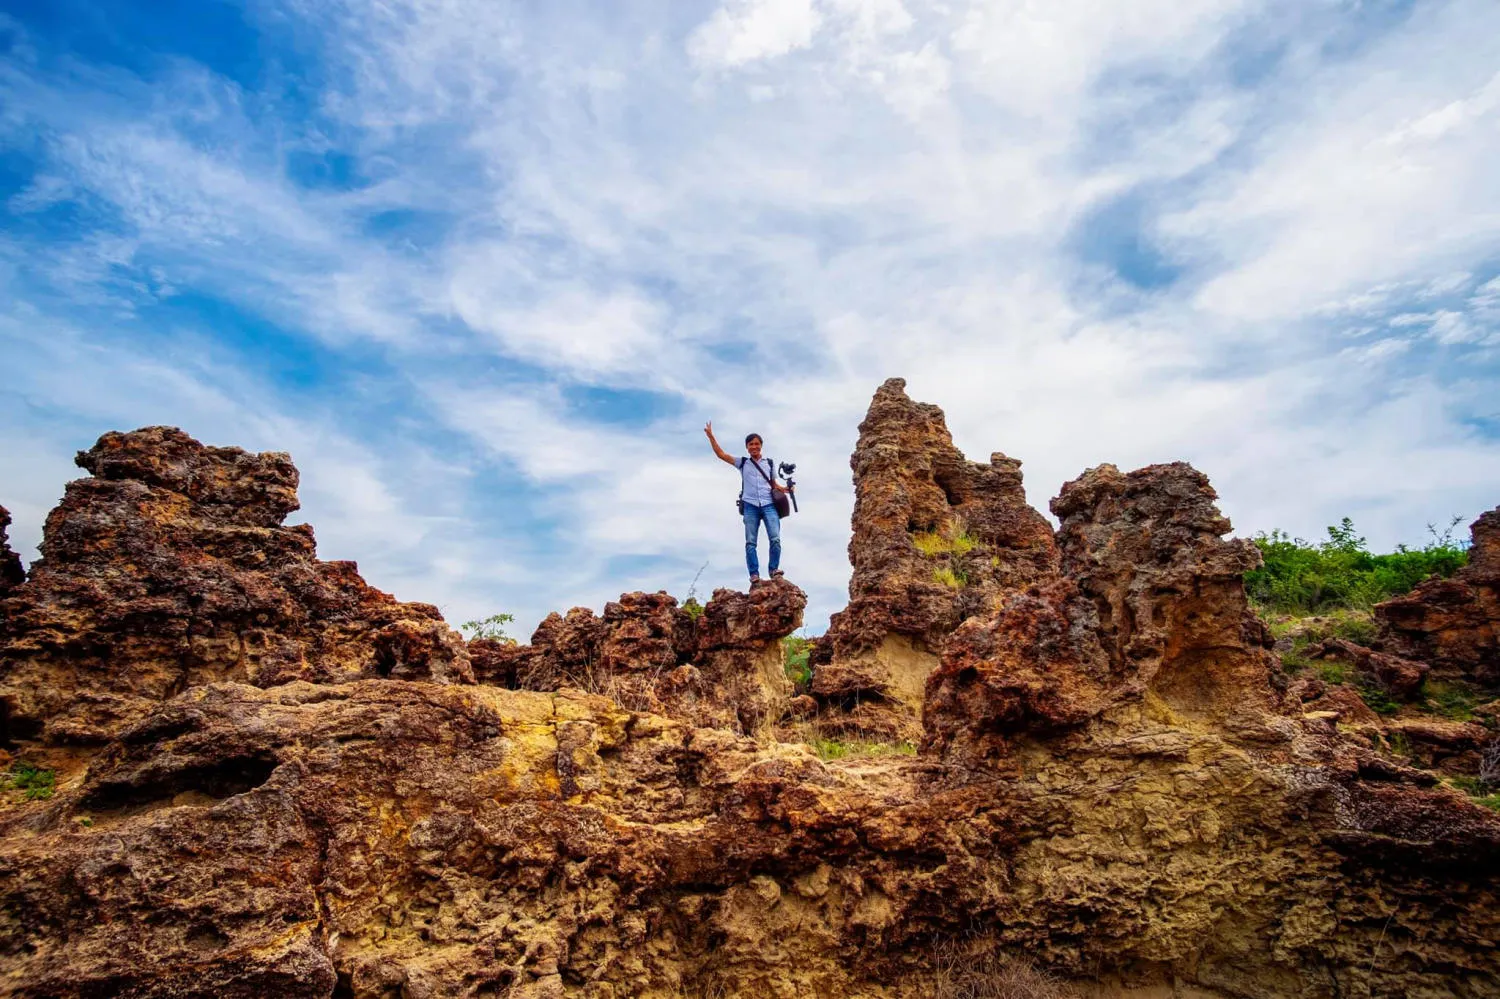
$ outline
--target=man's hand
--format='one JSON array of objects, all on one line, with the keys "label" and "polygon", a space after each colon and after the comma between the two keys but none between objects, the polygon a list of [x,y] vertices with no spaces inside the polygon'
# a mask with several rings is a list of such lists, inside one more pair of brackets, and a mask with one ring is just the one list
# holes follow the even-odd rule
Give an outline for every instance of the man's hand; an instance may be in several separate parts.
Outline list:
[{"label": "man's hand", "polygon": [[732,465],[736,464],[735,459],[726,453],[717,442],[713,433],[711,420],[705,424],[704,431],[717,457],[721,460]]}]

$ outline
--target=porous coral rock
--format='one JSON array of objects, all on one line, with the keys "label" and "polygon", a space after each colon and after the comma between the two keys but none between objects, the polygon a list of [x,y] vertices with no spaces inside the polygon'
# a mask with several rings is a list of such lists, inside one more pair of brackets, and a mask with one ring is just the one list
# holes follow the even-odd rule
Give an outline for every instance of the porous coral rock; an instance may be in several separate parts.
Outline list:
[{"label": "porous coral rock", "polygon": [[1175,462],[1124,474],[1106,464],[1065,485],[1051,507],[1060,520],[1061,568],[1030,588],[1004,596],[993,616],[971,619],[951,637],[941,667],[929,677],[924,715],[926,745],[938,752],[955,750],[987,756],[1003,755],[1018,735],[1081,724],[1112,704],[1151,694],[1183,716],[1208,717],[1249,737],[1278,739],[1267,718],[1278,700],[1268,680],[1275,666],[1265,628],[1248,608],[1242,573],[1259,565],[1259,553],[1249,541],[1222,539],[1231,527],[1214,506],[1216,496],[1205,476],[1185,464]]},{"label": "porous coral rock", "polygon": [[[1064,570],[1041,572],[945,639],[944,671],[932,678],[928,754],[822,761],[807,749],[666,717],[576,689],[533,691],[388,678],[345,683],[191,683],[60,777],[52,800],[0,794],[0,992],[26,999],[179,996],[572,999],[926,998],[945,994],[944,962],[1019,954],[1100,993],[1254,999],[1396,996],[1469,999],[1500,995],[1499,815],[1345,732],[1303,701],[1320,692],[1300,679],[1277,698],[1258,621],[1246,620],[1233,577],[1248,557],[1215,510],[1206,481],[1184,465],[1127,474],[1097,468],[1064,494]],[[685,670],[741,675],[801,613],[800,591],[768,584],[744,595],[722,590],[688,633],[670,599],[647,595],[545,621],[531,646],[482,646],[485,677],[559,676],[612,650],[609,678],[653,678],[645,692],[671,707],[661,684]]]},{"label": "porous coral rock", "polygon": [[1378,604],[1373,611],[1383,626],[1380,640],[1394,653],[1428,663],[1438,677],[1459,679],[1500,690],[1500,507],[1481,515],[1472,525],[1467,564],[1449,579],[1430,579],[1403,596]]},{"label": "porous coral rock", "polygon": [[813,693],[822,699],[848,707],[862,699],[896,705],[892,717],[878,723],[894,731],[914,728],[926,678],[955,628],[969,616],[989,612],[998,598],[1056,569],[1057,553],[1050,524],[1025,502],[1019,461],[995,452],[987,465],[968,461],[954,445],[941,408],[909,399],[902,379],[892,378],[875,392],[850,461],[856,490],[849,555],[853,568],[847,609],[835,614],[814,658]]},{"label": "porous coral rock", "polygon": [[694,724],[751,732],[774,723],[790,710],[791,686],[784,674],[780,639],[800,628],[807,595],[787,580],[766,580],[746,592],[718,589],[695,620],[668,594],[627,593],[606,605],[602,617],[587,608],[573,608],[565,616],[552,613],[538,626],[529,645],[504,647],[492,642],[471,642],[482,680],[529,690],[579,689],[606,694],[631,709],[654,712]]},{"label": "porous coral rock", "polygon": [[0,598],[4,597],[10,590],[24,582],[25,573],[20,557],[9,547],[8,528],[11,522],[11,515],[5,507],[0,506]]},{"label": "porous coral rock", "polygon": [[190,686],[228,678],[266,687],[297,679],[333,682],[379,676],[471,682],[464,642],[429,604],[403,603],[365,583],[352,562],[318,561],[311,527],[281,525],[297,505],[298,473],[287,455],[204,446],[176,428],[151,427],[128,433],[108,433],[75,460],[93,476],[69,483],[63,500],[47,519],[39,558],[26,581],[6,594],[0,619],[0,713],[10,737],[57,743],[98,743],[111,738],[162,702]]}]

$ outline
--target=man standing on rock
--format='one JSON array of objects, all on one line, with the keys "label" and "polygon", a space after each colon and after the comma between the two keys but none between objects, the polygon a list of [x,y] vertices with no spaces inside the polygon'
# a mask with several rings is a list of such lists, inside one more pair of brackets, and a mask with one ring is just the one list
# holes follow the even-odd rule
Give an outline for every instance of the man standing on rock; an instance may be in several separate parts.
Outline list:
[{"label": "man standing on rock", "polygon": [[758,536],[761,522],[765,524],[770,549],[769,570],[771,579],[780,579],[784,575],[779,566],[781,554],[780,518],[775,502],[775,494],[789,491],[776,482],[774,466],[770,459],[762,457],[762,438],[753,432],[744,439],[749,457],[733,458],[716,441],[710,420],[704,429],[716,456],[740,470],[742,481],[740,504],[745,528],[747,567],[751,584],[759,582]]}]

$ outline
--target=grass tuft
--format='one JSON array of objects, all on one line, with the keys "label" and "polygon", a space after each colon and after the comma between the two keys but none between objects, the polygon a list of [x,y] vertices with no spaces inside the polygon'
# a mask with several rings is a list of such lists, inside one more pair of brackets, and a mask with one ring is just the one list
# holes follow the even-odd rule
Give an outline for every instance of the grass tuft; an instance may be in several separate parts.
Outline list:
[{"label": "grass tuft", "polygon": [[23,762],[16,762],[6,774],[0,775],[4,786],[11,789],[24,791],[26,800],[44,800],[52,797],[55,791],[56,774],[54,770],[36,767]]},{"label": "grass tuft", "polygon": [[918,750],[914,744],[906,741],[895,743],[872,741],[856,739],[850,740],[816,737],[807,743],[821,759],[830,760],[854,757],[873,757],[897,755],[915,756]]}]

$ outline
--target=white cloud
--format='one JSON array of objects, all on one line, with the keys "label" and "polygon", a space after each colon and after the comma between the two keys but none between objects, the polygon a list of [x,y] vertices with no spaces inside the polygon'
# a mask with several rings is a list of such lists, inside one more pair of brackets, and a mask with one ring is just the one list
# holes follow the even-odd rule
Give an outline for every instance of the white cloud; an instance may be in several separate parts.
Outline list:
[{"label": "white cloud", "polygon": [[822,18],[812,0],[725,0],[724,4],[688,38],[687,50],[694,63],[708,68],[733,67],[807,48],[822,22]]}]

